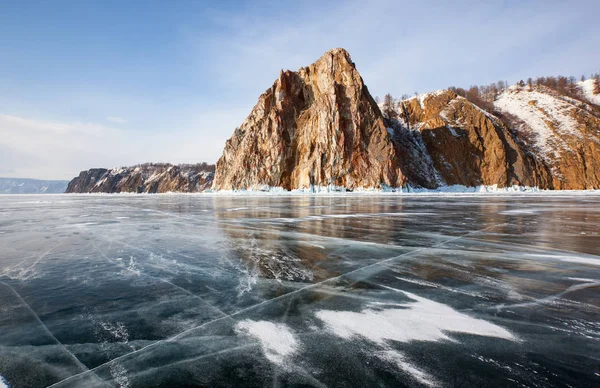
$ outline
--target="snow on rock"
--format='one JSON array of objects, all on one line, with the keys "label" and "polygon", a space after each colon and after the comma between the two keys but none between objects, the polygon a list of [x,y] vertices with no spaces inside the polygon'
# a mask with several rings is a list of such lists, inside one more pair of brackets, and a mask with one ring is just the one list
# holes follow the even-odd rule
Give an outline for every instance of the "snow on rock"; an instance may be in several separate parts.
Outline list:
[{"label": "snow on rock", "polygon": [[495,101],[494,106],[506,116],[525,142],[530,146],[533,153],[544,164],[551,175],[551,181],[547,188],[563,190],[597,189],[600,185],[600,120],[591,104],[563,97],[553,90],[541,86],[531,87],[514,85],[502,93]]},{"label": "snow on rock", "polygon": [[123,192],[142,193],[189,192],[200,192],[210,188],[214,174],[214,167],[206,164],[191,164],[173,165],[165,163],[149,163],[132,167],[106,169],[100,168],[83,171],[68,184],[66,193],[90,193],[94,192],[119,193]]},{"label": "snow on rock", "polygon": [[4,380],[3,376],[0,375],[0,388],[9,388],[9,387],[5,380]]},{"label": "snow on rock", "polygon": [[587,80],[578,82],[578,85],[581,89],[586,99],[592,103],[600,106],[600,93],[594,93],[596,86],[596,80],[592,79]]},{"label": "snow on rock", "polygon": [[259,341],[266,358],[275,364],[279,365],[283,365],[286,359],[296,353],[299,347],[299,344],[290,328],[286,325],[281,323],[274,323],[267,321],[256,321],[247,319],[238,323],[235,327],[236,334],[246,334],[254,338]]},{"label": "snow on rock", "polygon": [[478,107],[466,99],[449,90],[441,90],[398,102],[394,112],[384,111],[388,125],[394,128],[392,139],[396,144],[400,157],[402,170],[410,186],[434,189],[448,185],[461,185],[470,187],[487,186],[509,187],[513,185],[547,187],[548,175],[527,151],[522,144],[518,142],[498,118]]},{"label": "snow on rock", "polygon": [[563,139],[564,135],[569,136],[581,137],[579,125],[573,116],[577,109],[574,105],[547,93],[542,93],[535,90],[529,91],[522,88],[513,87],[500,95],[494,104],[500,110],[512,114],[525,122],[531,129],[535,136],[534,148],[545,158],[551,160],[558,156],[561,151],[570,149],[568,145]]}]

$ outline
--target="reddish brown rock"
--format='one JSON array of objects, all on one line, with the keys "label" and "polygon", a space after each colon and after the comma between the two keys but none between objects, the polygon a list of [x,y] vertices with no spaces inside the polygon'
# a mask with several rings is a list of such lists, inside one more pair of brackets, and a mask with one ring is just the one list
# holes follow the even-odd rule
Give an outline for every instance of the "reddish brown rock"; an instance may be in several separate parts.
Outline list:
[{"label": "reddish brown rock", "polygon": [[[390,120],[394,130],[394,137],[400,149],[421,148],[419,156],[414,150],[412,158],[400,158],[403,162],[402,169],[412,186],[432,188],[442,185],[487,186],[496,185],[501,188],[511,186],[548,187],[549,177],[545,167],[525,148],[497,118],[482,110],[465,99],[448,90],[443,90],[402,101],[398,104],[396,119]],[[420,162],[421,170],[414,170],[415,158],[429,162]],[[410,133],[415,140],[414,145],[406,140]]]},{"label": "reddish brown rock", "polygon": [[335,49],[326,53],[313,64],[297,71],[282,71],[272,87],[263,94],[249,116],[226,143],[223,153],[217,164],[213,189],[220,190],[242,189],[259,190],[269,187],[280,187],[287,190],[329,186],[342,186],[349,189],[364,188],[401,187],[404,183],[404,177],[400,170],[399,161],[379,109],[367,89],[348,53],[343,49]]}]

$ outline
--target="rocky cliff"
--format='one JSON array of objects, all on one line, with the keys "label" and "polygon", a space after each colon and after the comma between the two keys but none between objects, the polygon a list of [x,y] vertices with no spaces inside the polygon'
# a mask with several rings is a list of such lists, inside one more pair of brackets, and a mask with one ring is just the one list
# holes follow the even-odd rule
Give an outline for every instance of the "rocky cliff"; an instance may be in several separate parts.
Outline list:
[{"label": "rocky cliff", "polygon": [[393,139],[401,156],[401,168],[411,186],[416,187],[435,188],[446,185],[478,186],[483,185],[511,186],[548,187],[550,181],[548,172],[545,166],[541,164],[522,142],[515,138],[499,119],[479,108],[465,99],[448,90],[443,90],[398,102],[392,112],[386,112],[386,121],[393,130]]},{"label": "rocky cliff", "polygon": [[351,189],[364,188],[400,187],[404,185],[405,179],[400,169],[400,161],[385,126],[381,112],[368,91],[348,53],[342,49],[335,49],[326,53],[313,64],[297,71],[282,71],[272,87],[262,94],[249,116],[226,143],[222,156],[217,163],[213,189],[218,190],[244,189],[259,190],[271,187],[279,187],[287,190],[334,186]]},{"label": "rocky cliff", "polygon": [[122,169],[94,169],[83,172],[69,184],[67,192],[149,192],[221,190],[270,190],[274,188],[286,190],[422,188],[433,189],[451,185],[508,187],[525,186],[543,189],[600,189],[600,86],[597,78],[578,82],[572,81],[567,89],[557,83],[553,90],[541,83],[520,83],[510,88],[494,86],[484,99],[471,97],[462,89],[442,90],[378,106],[370,94],[348,53],[343,49],[332,49],[312,64],[297,71],[282,71],[272,86],[263,93],[249,115],[227,142],[213,174],[210,168],[198,166],[146,165]]},{"label": "rocky cliff", "polygon": [[373,100],[348,53],[342,49],[335,49],[328,52],[313,64],[296,72],[282,71],[272,87],[263,94],[249,116],[226,143],[222,156],[218,161],[213,186],[214,190],[264,190],[274,187],[286,189],[308,189],[322,187],[369,188],[408,187],[433,189],[448,185],[509,187],[524,186],[546,189],[600,189],[599,108],[596,104],[599,98],[597,81],[589,80],[578,83],[586,99],[579,100],[557,95],[551,90],[540,87],[514,86],[497,95],[489,113],[449,90],[442,90],[395,103],[383,113]]},{"label": "rocky cliff", "polygon": [[65,193],[119,193],[123,192],[138,193],[192,192],[200,192],[210,188],[214,174],[214,165],[200,164],[173,165],[169,164],[154,164],[150,163],[131,167],[110,169],[97,168],[83,171],[69,183]]}]

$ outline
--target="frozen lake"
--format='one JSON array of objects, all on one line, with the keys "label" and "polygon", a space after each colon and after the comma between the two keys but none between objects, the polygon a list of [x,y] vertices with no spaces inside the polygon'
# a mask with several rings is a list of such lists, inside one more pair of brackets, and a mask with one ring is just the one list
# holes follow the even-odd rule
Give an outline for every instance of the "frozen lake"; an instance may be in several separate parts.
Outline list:
[{"label": "frozen lake", "polygon": [[278,196],[256,197],[195,195],[116,196],[0,196],[0,387],[55,387],[292,386],[336,387],[411,386],[540,386],[600,386],[600,195],[570,197],[531,195],[500,196]]}]

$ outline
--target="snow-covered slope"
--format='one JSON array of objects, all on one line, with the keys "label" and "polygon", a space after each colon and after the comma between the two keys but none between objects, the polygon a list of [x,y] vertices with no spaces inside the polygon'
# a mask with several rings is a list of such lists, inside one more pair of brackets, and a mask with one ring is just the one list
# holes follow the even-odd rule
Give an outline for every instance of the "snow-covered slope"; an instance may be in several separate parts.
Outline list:
[{"label": "snow-covered slope", "polygon": [[548,168],[552,175],[553,189],[586,189],[598,187],[600,183],[600,118],[594,112],[594,108],[585,102],[562,96],[545,87],[513,86],[500,94],[494,103],[495,108],[504,113],[524,141],[530,146],[532,151]]},{"label": "snow-covered slope", "polygon": [[501,111],[507,112],[521,120],[523,125],[527,126],[532,133],[535,140],[532,145],[540,155],[548,160],[557,157],[562,152],[570,149],[565,137],[582,138],[582,132],[579,124],[574,117],[579,109],[574,105],[550,94],[513,86],[499,96],[493,105]]},{"label": "snow-covered slope", "polygon": [[598,81],[594,79],[590,79],[578,82],[578,85],[581,89],[586,99],[592,103],[596,105],[600,106],[600,93],[595,93],[597,90],[597,85]]}]

